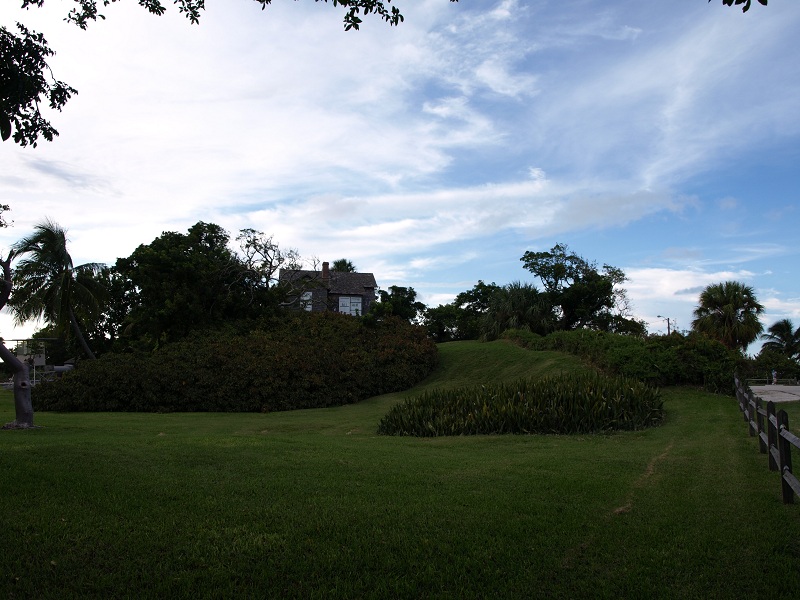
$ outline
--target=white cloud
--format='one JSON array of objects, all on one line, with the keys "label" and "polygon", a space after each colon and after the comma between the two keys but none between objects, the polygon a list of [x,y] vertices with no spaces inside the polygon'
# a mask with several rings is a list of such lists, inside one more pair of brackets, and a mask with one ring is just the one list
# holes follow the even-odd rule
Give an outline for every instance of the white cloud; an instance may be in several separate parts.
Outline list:
[{"label": "white cloud", "polygon": [[[305,255],[347,257],[379,276],[379,283],[413,285],[424,298],[468,289],[480,278],[505,282],[518,276],[520,247],[578,236],[602,239],[624,259],[597,258],[640,266],[631,294],[646,314],[665,314],[658,302],[672,302],[685,313],[692,294],[674,294],[731,275],[774,271],[786,295],[793,296],[792,245],[774,235],[775,227],[797,229],[796,192],[758,198],[758,219],[747,213],[754,199],[746,189],[721,192],[728,164],[747,165],[774,142],[776,158],[796,150],[800,88],[795,37],[800,11],[795,5],[775,5],[751,18],[703,3],[677,12],[673,7],[591,1],[578,4],[504,0],[480,5],[423,0],[402,6],[407,20],[397,29],[369,19],[359,33],[341,31],[342,10],[329,4],[277,2],[264,11],[245,1],[211,4],[199,27],[191,26],[174,10],[156,19],[131,2],[107,6],[108,19],[84,32],[61,23],[63,7],[54,2],[30,11],[0,5],[2,23],[18,17],[41,29],[59,53],[52,63],[57,75],[81,91],[54,120],[62,136],[33,150],[0,143],[0,203],[12,204],[15,229],[0,232],[5,248],[47,215],[68,228],[76,261],[115,260],[167,230],[183,231],[198,220],[216,222],[233,232],[245,226],[263,230]],[[657,220],[664,226],[637,240],[636,226]],[[654,270],[640,269],[646,257],[653,259]],[[700,178],[710,192],[688,185]],[[712,208],[726,212],[723,224]],[[511,266],[499,268],[501,253]]]}]

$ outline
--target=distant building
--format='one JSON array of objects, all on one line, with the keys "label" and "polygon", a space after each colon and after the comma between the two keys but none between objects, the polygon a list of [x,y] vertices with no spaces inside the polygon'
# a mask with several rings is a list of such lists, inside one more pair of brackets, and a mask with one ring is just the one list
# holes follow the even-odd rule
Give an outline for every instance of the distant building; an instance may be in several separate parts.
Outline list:
[{"label": "distant building", "polygon": [[376,300],[377,283],[372,273],[339,272],[329,270],[329,262],[322,262],[322,271],[282,269],[279,274],[279,284],[290,290],[287,305],[312,312],[332,311],[356,316],[365,315]]}]

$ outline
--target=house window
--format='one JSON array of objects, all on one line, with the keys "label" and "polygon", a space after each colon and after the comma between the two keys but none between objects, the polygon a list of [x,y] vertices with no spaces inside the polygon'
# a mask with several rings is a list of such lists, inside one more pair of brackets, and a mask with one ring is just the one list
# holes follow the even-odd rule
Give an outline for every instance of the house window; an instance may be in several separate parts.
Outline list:
[{"label": "house window", "polygon": [[312,311],[312,292],[308,291],[302,293],[301,298],[301,304],[305,311]]},{"label": "house window", "polygon": [[348,314],[354,316],[358,316],[362,315],[362,298],[359,296],[341,296],[339,299],[339,313]]}]

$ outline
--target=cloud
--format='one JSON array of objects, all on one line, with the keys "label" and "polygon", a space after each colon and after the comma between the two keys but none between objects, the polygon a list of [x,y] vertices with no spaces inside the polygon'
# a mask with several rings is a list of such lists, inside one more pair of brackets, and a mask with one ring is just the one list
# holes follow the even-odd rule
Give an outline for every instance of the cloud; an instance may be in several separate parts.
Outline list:
[{"label": "cloud", "polygon": [[63,10],[56,2],[31,11],[0,5],[3,23],[18,17],[41,29],[58,53],[51,63],[57,75],[81,91],[54,120],[62,137],[33,151],[0,143],[0,202],[12,205],[16,228],[0,232],[0,243],[8,245],[46,215],[69,228],[75,261],[115,260],[167,230],[184,231],[198,219],[218,223],[232,232],[253,226],[307,256],[346,257],[375,272],[381,283],[414,286],[423,298],[468,290],[478,278],[506,282],[520,276],[518,257],[529,246],[579,238],[603,247],[597,258],[632,267],[631,294],[643,315],[690,314],[696,290],[727,275],[777,287],[793,298],[795,250],[780,234],[796,222],[795,177],[757,198],[744,186],[731,189],[726,179],[735,168],[793,148],[800,128],[800,64],[793,60],[800,10],[786,2],[752,18],[704,5],[684,9],[629,1],[565,3],[502,1],[484,4],[421,0],[402,5],[407,22],[395,29],[369,18],[360,32],[342,32],[340,7],[319,3],[274,3],[263,12],[253,2],[211,3],[198,28],[174,11],[155,19],[134,3],[115,3],[105,8],[109,19],[83,32],[62,22]]}]

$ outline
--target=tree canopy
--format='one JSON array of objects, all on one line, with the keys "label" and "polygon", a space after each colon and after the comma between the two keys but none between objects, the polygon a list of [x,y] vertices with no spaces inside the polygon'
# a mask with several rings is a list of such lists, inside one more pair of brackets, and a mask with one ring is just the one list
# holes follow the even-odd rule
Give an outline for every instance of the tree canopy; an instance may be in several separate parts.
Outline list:
[{"label": "tree canopy", "polygon": [[736,281],[728,281],[709,285],[701,292],[698,305],[694,311],[693,330],[718,340],[728,348],[744,351],[750,343],[756,340],[764,328],[758,318],[764,311],[764,307],[758,302],[753,288]]},{"label": "tree canopy", "polygon": [[525,268],[539,278],[554,309],[557,319],[556,328],[562,330],[586,328],[614,331],[626,323],[629,310],[626,292],[620,286],[626,279],[624,271],[605,263],[600,270],[595,261],[589,261],[573,252],[564,244],[557,244],[548,251],[534,252],[527,250],[521,258]]},{"label": "tree canopy", "polygon": [[14,272],[15,283],[8,305],[18,323],[42,317],[59,332],[71,327],[82,349],[87,356],[94,359],[94,354],[85,341],[77,314],[97,316],[106,293],[104,288],[98,284],[94,276],[103,266],[95,262],[75,266],[67,248],[67,230],[50,220],[46,220],[36,226],[33,233],[17,242],[12,248],[12,256],[18,260]]},{"label": "tree canopy", "polygon": [[774,351],[794,360],[800,359],[800,327],[795,328],[791,320],[787,319],[783,319],[778,321],[769,327],[766,333],[762,334],[762,339],[766,340],[762,349]]},{"label": "tree canopy", "polygon": [[265,315],[276,308],[279,303],[274,285],[276,271],[289,257],[296,257],[296,251],[282,252],[272,238],[252,229],[242,230],[238,238],[244,256],[239,256],[229,248],[229,234],[219,226],[201,221],[190,227],[187,233],[165,232],[149,244],[140,245],[129,257],[117,259],[113,272],[120,278],[121,308],[116,315],[125,314],[124,327],[133,338],[145,338],[155,345],[183,338],[191,332],[227,321]]},{"label": "tree canopy", "polygon": [[503,288],[494,283],[487,284],[481,280],[471,289],[458,294],[452,303],[429,308],[425,310],[423,321],[428,330],[430,336],[438,342],[479,339],[484,319],[492,302],[493,295]]},{"label": "tree canopy", "polygon": [[413,287],[393,286],[388,287],[388,291],[384,290],[379,290],[379,301],[373,303],[370,309],[370,316],[373,318],[381,318],[393,316],[409,321],[416,324],[420,316],[427,306],[416,300],[417,294]]},{"label": "tree canopy", "polygon": [[[750,9],[751,5],[751,0],[722,0],[723,5],[732,6],[737,5],[742,5],[742,12],[746,12]],[[758,0],[759,3],[764,6],[767,6],[769,0]],[[708,0],[710,4],[711,1],[712,0]]]},{"label": "tree canopy", "polygon": [[39,136],[51,142],[59,133],[41,114],[40,103],[47,102],[51,108],[60,111],[76,90],[63,82],[56,80],[46,60],[56,53],[49,47],[43,35],[29,30],[21,24],[16,23],[17,33],[13,33],[5,27],[0,27],[0,137],[4,142],[13,135],[14,141],[23,147],[29,145],[36,147]]},{"label": "tree canopy", "polygon": [[336,272],[343,272],[352,273],[357,272],[356,266],[349,260],[345,258],[341,258],[334,261],[331,266],[331,271]]}]

